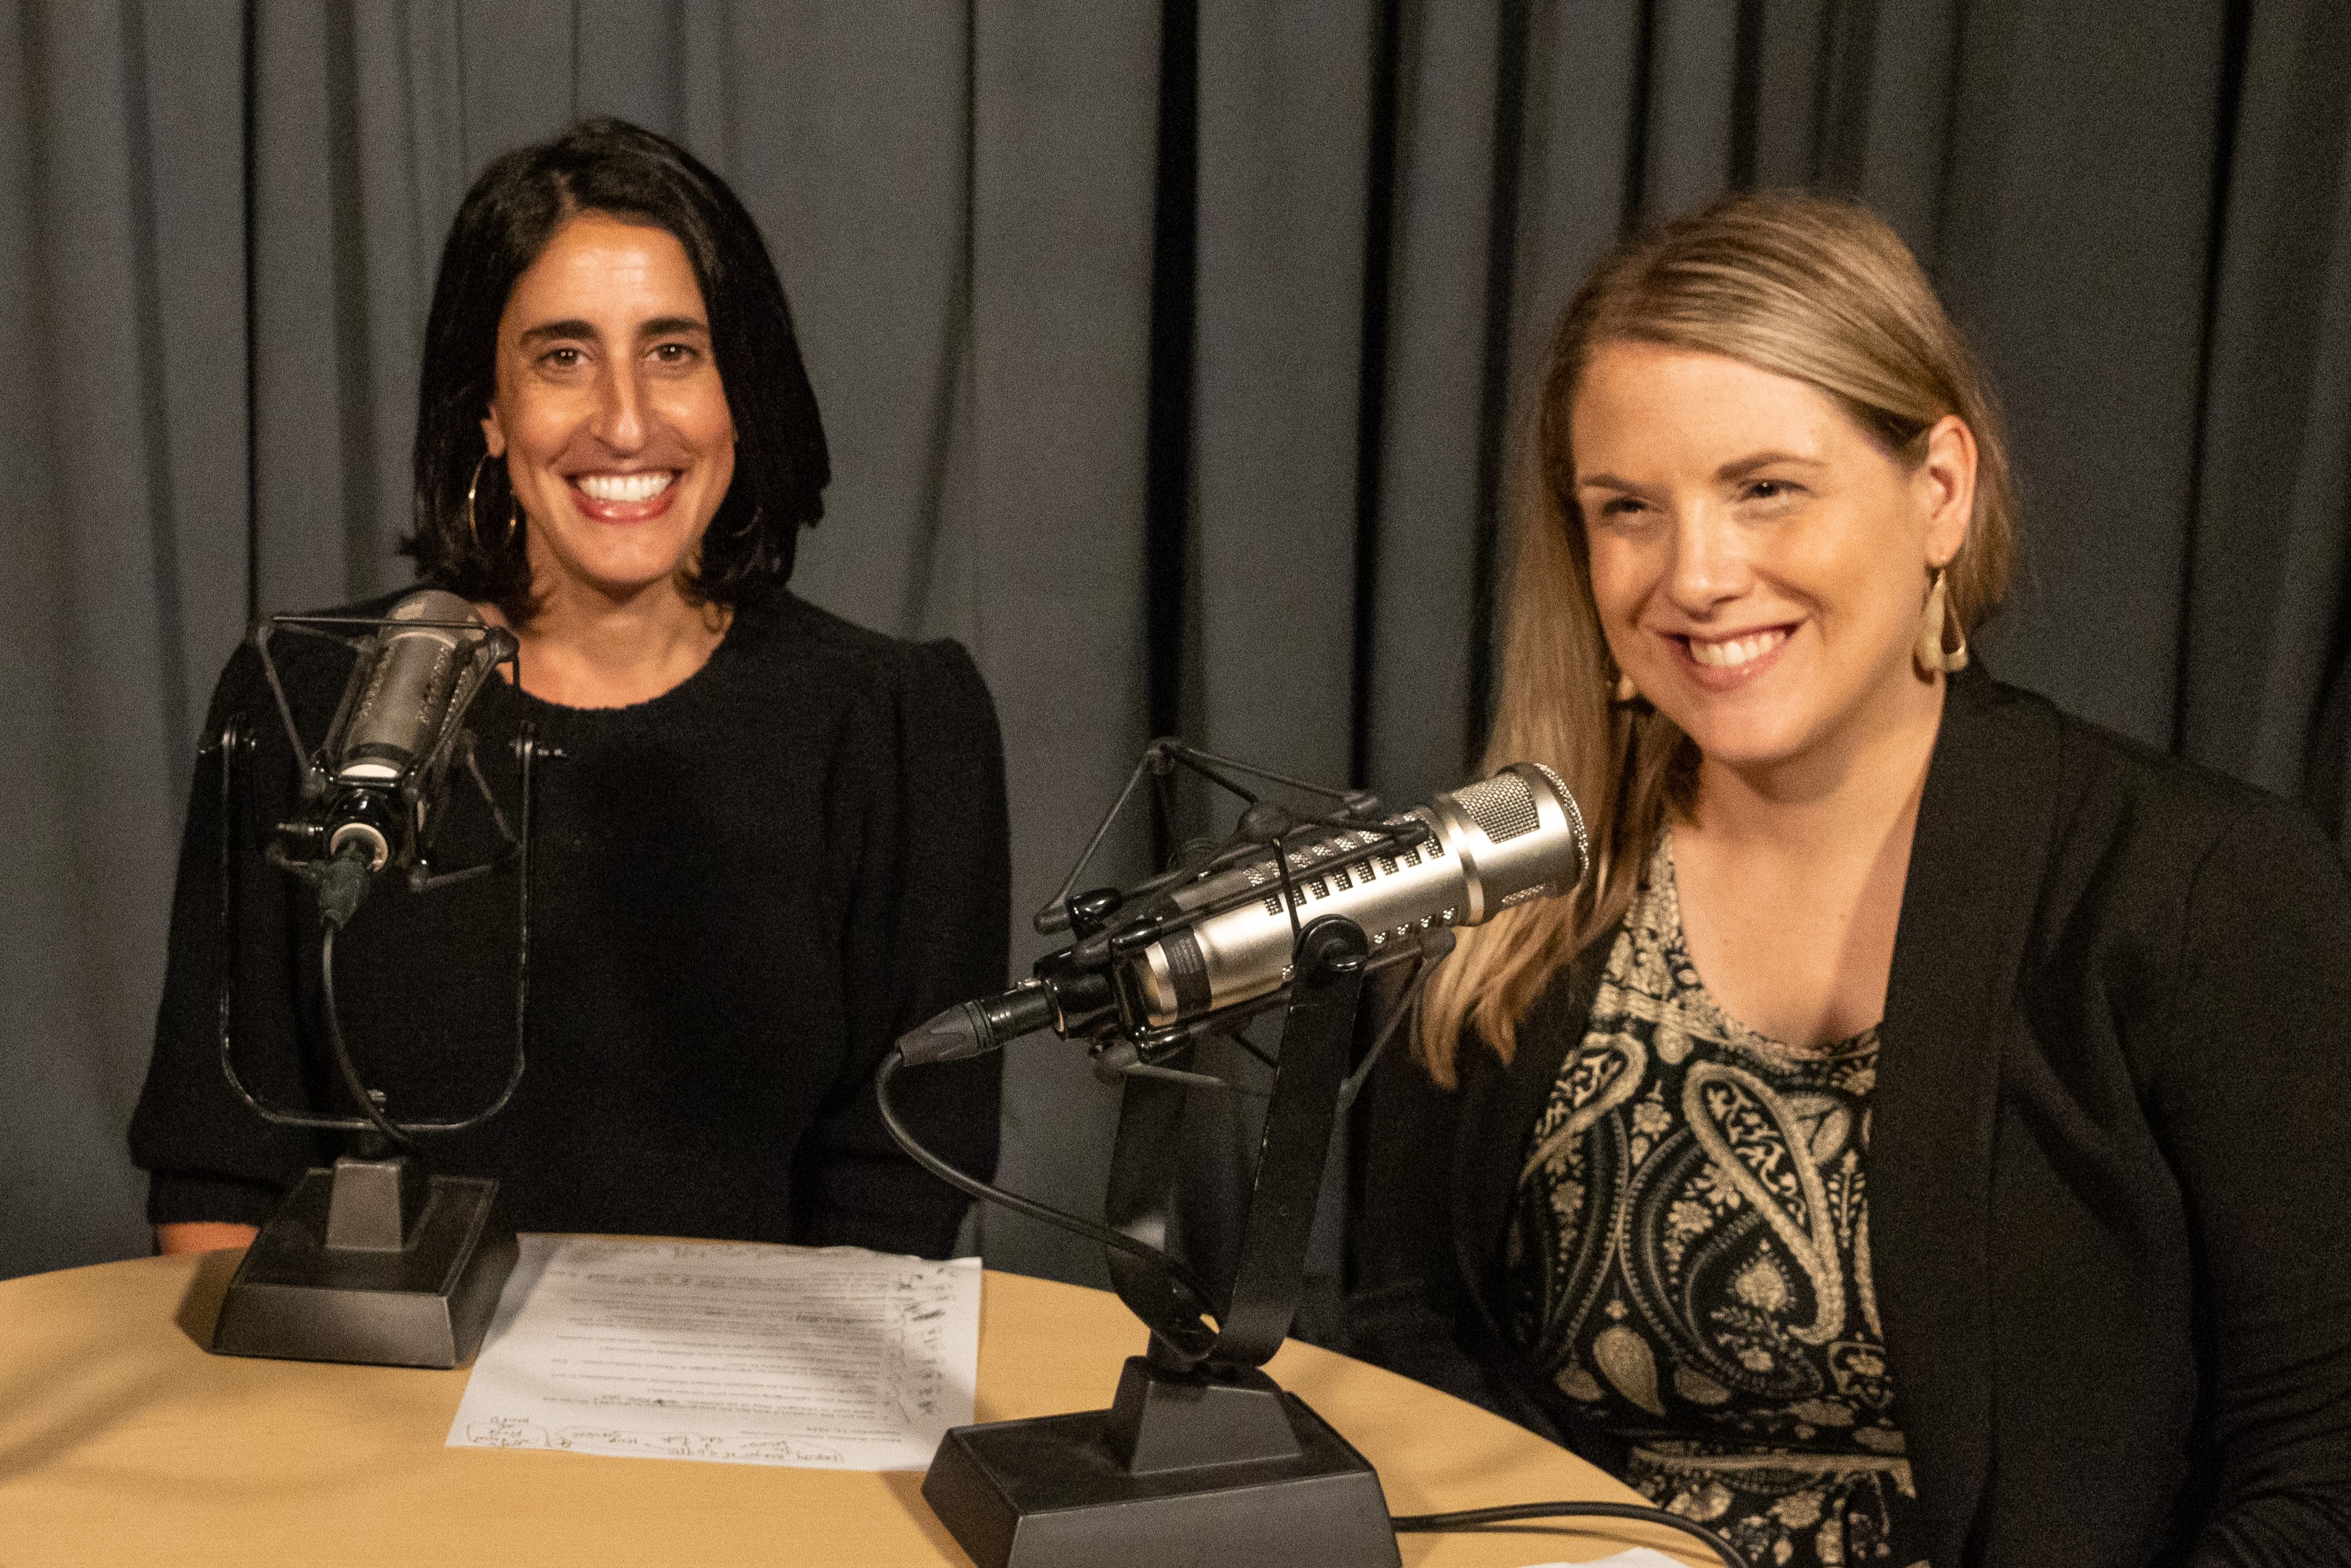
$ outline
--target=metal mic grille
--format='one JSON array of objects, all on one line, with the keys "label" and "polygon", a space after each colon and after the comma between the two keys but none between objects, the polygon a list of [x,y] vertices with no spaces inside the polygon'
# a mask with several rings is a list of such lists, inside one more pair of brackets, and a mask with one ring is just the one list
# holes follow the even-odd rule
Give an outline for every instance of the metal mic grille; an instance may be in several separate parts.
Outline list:
[{"label": "metal mic grille", "polygon": [[[391,784],[431,755],[451,720],[451,710],[472,658],[489,631],[469,602],[444,590],[422,590],[406,597],[393,607],[367,674],[367,683],[340,737],[330,740],[337,758],[336,777],[345,782]],[[455,622],[461,625],[402,625],[414,622]]]},{"label": "metal mic grille", "polygon": [[[1286,982],[1297,928],[1324,914],[1343,915],[1362,927],[1374,949],[1442,927],[1477,924],[1502,910],[1575,884],[1583,873],[1586,850],[1575,804],[1557,778],[1535,764],[1520,764],[1385,821],[1389,829],[1417,826],[1424,835],[1408,846],[1350,830],[1301,836],[1286,846],[1292,889],[1287,910],[1279,880],[1280,867],[1270,853],[1245,867],[1220,873],[1169,894],[1166,933],[1142,948],[1128,971],[1150,1028],[1163,1028],[1262,997]],[[1237,895],[1246,900],[1201,916],[1192,912]]]},{"label": "metal mic grille", "polygon": [[1537,830],[1541,823],[1531,788],[1524,779],[1514,773],[1504,771],[1455,791],[1454,799],[1467,816],[1497,845]]},{"label": "metal mic grille", "polygon": [[[1292,879],[1292,907],[1304,910],[1313,902],[1373,883],[1383,874],[1393,877],[1402,870],[1440,858],[1446,852],[1433,825],[1423,811],[1407,814],[1419,817],[1433,835],[1395,856],[1364,852],[1376,841],[1372,834],[1343,831],[1309,841],[1287,854]],[[1280,916],[1283,909],[1275,864],[1270,860],[1244,867],[1240,873],[1249,886],[1267,888],[1263,907],[1269,915]],[[1405,824],[1405,816],[1389,820],[1392,826]]]}]

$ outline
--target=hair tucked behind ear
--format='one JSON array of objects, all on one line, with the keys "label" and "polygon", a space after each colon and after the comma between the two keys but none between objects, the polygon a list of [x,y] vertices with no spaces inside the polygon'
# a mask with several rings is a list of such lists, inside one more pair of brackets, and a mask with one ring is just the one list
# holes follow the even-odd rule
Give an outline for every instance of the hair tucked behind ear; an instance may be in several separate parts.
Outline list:
[{"label": "hair tucked behind ear", "polygon": [[1500,617],[1497,706],[1486,768],[1534,759],[1553,768],[1576,795],[1593,835],[1593,871],[1572,896],[1524,904],[1461,935],[1456,950],[1433,975],[1415,1026],[1415,1049],[1439,1083],[1453,1083],[1462,1033],[1472,1030],[1507,1061],[1515,1051],[1517,1022],[1563,962],[1614,927],[1631,901],[1646,857],[1670,809],[1686,802],[1696,756],[1676,726],[1645,704],[1612,705],[1614,676],[1592,591],[1585,536],[1575,501],[1571,408],[1583,372],[1602,343],[1631,340],[1723,355],[1810,384],[1834,400],[1887,452],[1915,464],[1935,423],[1953,413],[1969,425],[1979,449],[1974,509],[1964,543],[1946,571],[1950,612],[1969,632],[1997,606],[2007,586],[2016,528],[2014,486],[2000,422],[1971,354],[1907,246],[1880,219],[1855,203],[1803,193],[1736,195],[1616,247],[1599,263],[1568,306],[1553,335],[1511,509],[1510,569]]}]

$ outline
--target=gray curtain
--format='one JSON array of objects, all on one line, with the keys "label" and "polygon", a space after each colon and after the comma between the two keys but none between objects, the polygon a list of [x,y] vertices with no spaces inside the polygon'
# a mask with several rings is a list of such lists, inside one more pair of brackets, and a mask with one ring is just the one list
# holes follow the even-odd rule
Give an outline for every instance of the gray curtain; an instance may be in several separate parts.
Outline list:
[{"label": "gray curtain", "polygon": [[[0,46],[0,345],[9,678],[0,685],[0,1275],[128,1255],[147,1246],[121,1132],[144,1067],[183,797],[206,691],[251,613],[335,603],[399,583],[421,325],[442,234],[465,184],[491,155],[589,112],[618,112],[684,140],[730,180],[762,223],[792,298],[836,459],[826,522],[803,543],[799,591],[885,631],[963,638],[988,676],[1007,733],[1019,922],[1051,892],[1147,735],[1176,727],[1210,747],[1407,801],[1459,777],[1485,711],[1497,531],[1532,364],[1574,280],[1617,232],[1740,185],[1807,184],[1859,193],[1886,214],[1928,265],[2001,391],[2023,475],[2030,544],[2020,593],[1981,641],[1991,668],[2125,732],[2299,797],[2351,831],[2351,19],[2332,0],[19,0]],[[1073,1049],[1047,1039],[1009,1053],[1004,1180],[1081,1208],[1098,1202],[1114,1102]],[[1196,1246],[1222,1250],[1255,1134],[1246,1114],[1213,1103],[1196,1113],[1184,1224]],[[983,1244],[998,1265],[1097,1281],[1091,1248],[990,1216]],[[1139,831],[1113,841],[1098,881],[1139,873],[1149,846]],[[1316,1258],[1336,1283],[1336,1197]]]}]

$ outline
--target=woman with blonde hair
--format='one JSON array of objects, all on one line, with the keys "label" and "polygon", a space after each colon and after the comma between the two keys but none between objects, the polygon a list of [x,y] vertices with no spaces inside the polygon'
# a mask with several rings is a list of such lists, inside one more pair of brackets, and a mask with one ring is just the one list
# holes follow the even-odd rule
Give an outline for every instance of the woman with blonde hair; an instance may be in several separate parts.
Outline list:
[{"label": "woman with blonde hair", "polygon": [[1374,1102],[1353,1324],[1358,1352],[1551,1430],[1665,1506],[1711,1525],[1757,1563],[2290,1563],[2351,1561],[2351,1192],[2339,1143],[2351,1120],[2351,892],[2334,850],[2298,810],[2099,730],[1984,674],[1966,642],[2001,598],[2017,507],[1998,421],[1964,344],[1901,241],[1860,206],[1811,196],[1735,197],[1617,248],[1576,294],[1552,340],[1519,517],[1489,763],[1541,760],[1570,782],[1593,828],[1593,872],[1575,893],[1467,932],[1422,998],[1415,1061],[1388,1064]]}]

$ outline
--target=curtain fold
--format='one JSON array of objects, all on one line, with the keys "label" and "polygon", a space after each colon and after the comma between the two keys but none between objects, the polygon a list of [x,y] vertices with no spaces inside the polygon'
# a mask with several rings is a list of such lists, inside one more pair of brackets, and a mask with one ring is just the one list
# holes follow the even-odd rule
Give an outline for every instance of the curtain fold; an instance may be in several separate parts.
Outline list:
[{"label": "curtain fold", "polygon": [[[683,140],[731,181],[763,226],[789,289],[835,457],[825,522],[803,541],[798,589],[853,621],[971,646],[999,706],[1013,795],[1018,968],[1047,946],[1025,932],[1155,729],[1406,804],[1462,779],[1481,736],[1500,549],[1544,341],[1575,281],[1616,234],[1744,185],[1806,185],[1862,195],[1912,244],[1980,349],[2014,433],[2030,541],[2017,595],[1980,640],[1991,667],[2113,727],[2301,799],[2351,832],[2351,19],[2326,0],[1168,0],[1161,6],[1063,0],[23,0],[0,58],[0,343],[17,370],[0,389],[16,475],[0,511],[13,567],[0,590],[19,654],[0,691],[0,870],[2,1275],[139,1251],[141,1189],[120,1139],[147,1053],[178,823],[206,693],[250,614],[330,604],[400,584],[423,321],[444,232],[465,185],[493,155],[590,112],[616,112]],[[1008,1056],[1004,1179],[1073,1207],[1097,1208],[1116,1102],[1076,1049],[1047,1038]],[[1195,1108],[1178,1224],[1196,1247],[1226,1255],[1256,1128],[1228,1103]],[[996,1264],[1099,1282],[1094,1248],[993,1217],[978,1235]],[[1140,824],[1111,841],[1091,881],[1130,881],[1153,852]],[[1336,1270],[1336,1201],[1315,1241],[1318,1271]]]},{"label": "curtain fold", "polygon": [[225,563],[241,586],[241,549],[215,555],[183,548],[183,531],[204,521],[215,497],[234,522],[240,497],[181,497],[172,482],[190,472],[225,486],[241,476],[241,464],[209,467],[174,434],[173,415],[186,413],[183,323],[168,319],[163,259],[183,231],[154,200],[170,120],[150,99],[150,72],[174,65],[144,9],[92,5],[27,14],[0,41],[0,261],[13,285],[0,306],[0,337],[12,373],[0,381],[0,427],[9,432],[8,571],[0,574],[0,613],[13,645],[0,695],[0,793],[8,817],[0,834],[0,1036],[9,1049],[0,1124],[7,1204],[0,1222],[0,1270],[125,1253],[140,1247],[135,1180],[119,1154],[120,1125],[140,1078],[157,983],[180,790],[198,707],[183,673],[191,644],[209,646],[207,621],[223,608],[204,570]]},{"label": "curtain fold", "polygon": [[[1186,735],[1205,748],[1304,779],[1344,785],[1352,764],[1357,552],[1356,469],[1374,9],[1368,0],[1207,0],[1198,13],[1196,281],[1186,579],[1180,586],[1188,607],[1183,656]],[[1186,1110],[1175,1233],[1211,1279],[1227,1277],[1238,1260],[1238,1225],[1262,1130],[1261,1102],[1195,1094]],[[1239,1050],[1214,1039],[1201,1045],[1194,1069],[1256,1086],[1268,1076]],[[1211,811],[1209,833],[1228,831],[1239,802],[1186,790]],[[1324,1273],[1336,1273],[1335,1213]],[[1271,1044],[1270,1022],[1254,1032]]]},{"label": "curtain fold", "polygon": [[[1150,8],[1066,0],[978,0],[973,47],[970,461],[962,489],[973,525],[940,538],[1004,729],[1013,817],[1015,961],[1020,968],[1050,945],[1028,931],[1028,917],[1052,895],[1148,738],[1144,530],[1160,28]],[[1000,1182],[1099,1216],[1117,1096],[1092,1076],[1082,1050],[1043,1035],[1008,1051]],[[997,1266],[1097,1284],[1108,1281],[1098,1247],[1030,1222],[984,1216],[986,1253]],[[1124,883],[1145,869],[1145,839],[1131,831],[1108,844],[1092,870],[1096,884]]]},{"label": "curtain fold", "polygon": [[1487,282],[1494,268],[1495,150],[1503,134],[1496,92],[1505,53],[1518,43],[1503,27],[1507,5],[1483,0],[1458,5],[1405,5],[1394,41],[1395,87],[1389,244],[1384,292],[1369,315],[1384,346],[1377,423],[1367,428],[1375,492],[1366,498],[1366,600],[1357,610],[1370,623],[1362,699],[1364,780],[1399,810],[1453,782],[1467,764],[1476,728],[1473,670],[1483,646],[1478,615],[1481,554],[1491,538],[1491,520],[1477,455],[1489,420]]},{"label": "curtain fold", "polygon": [[2187,755],[2287,796],[2303,795],[2347,842],[2343,706],[2351,692],[2351,16],[2341,6],[2313,3],[2258,8],[2249,33],[2207,350],[2210,362],[2182,658],[2182,746]]}]

